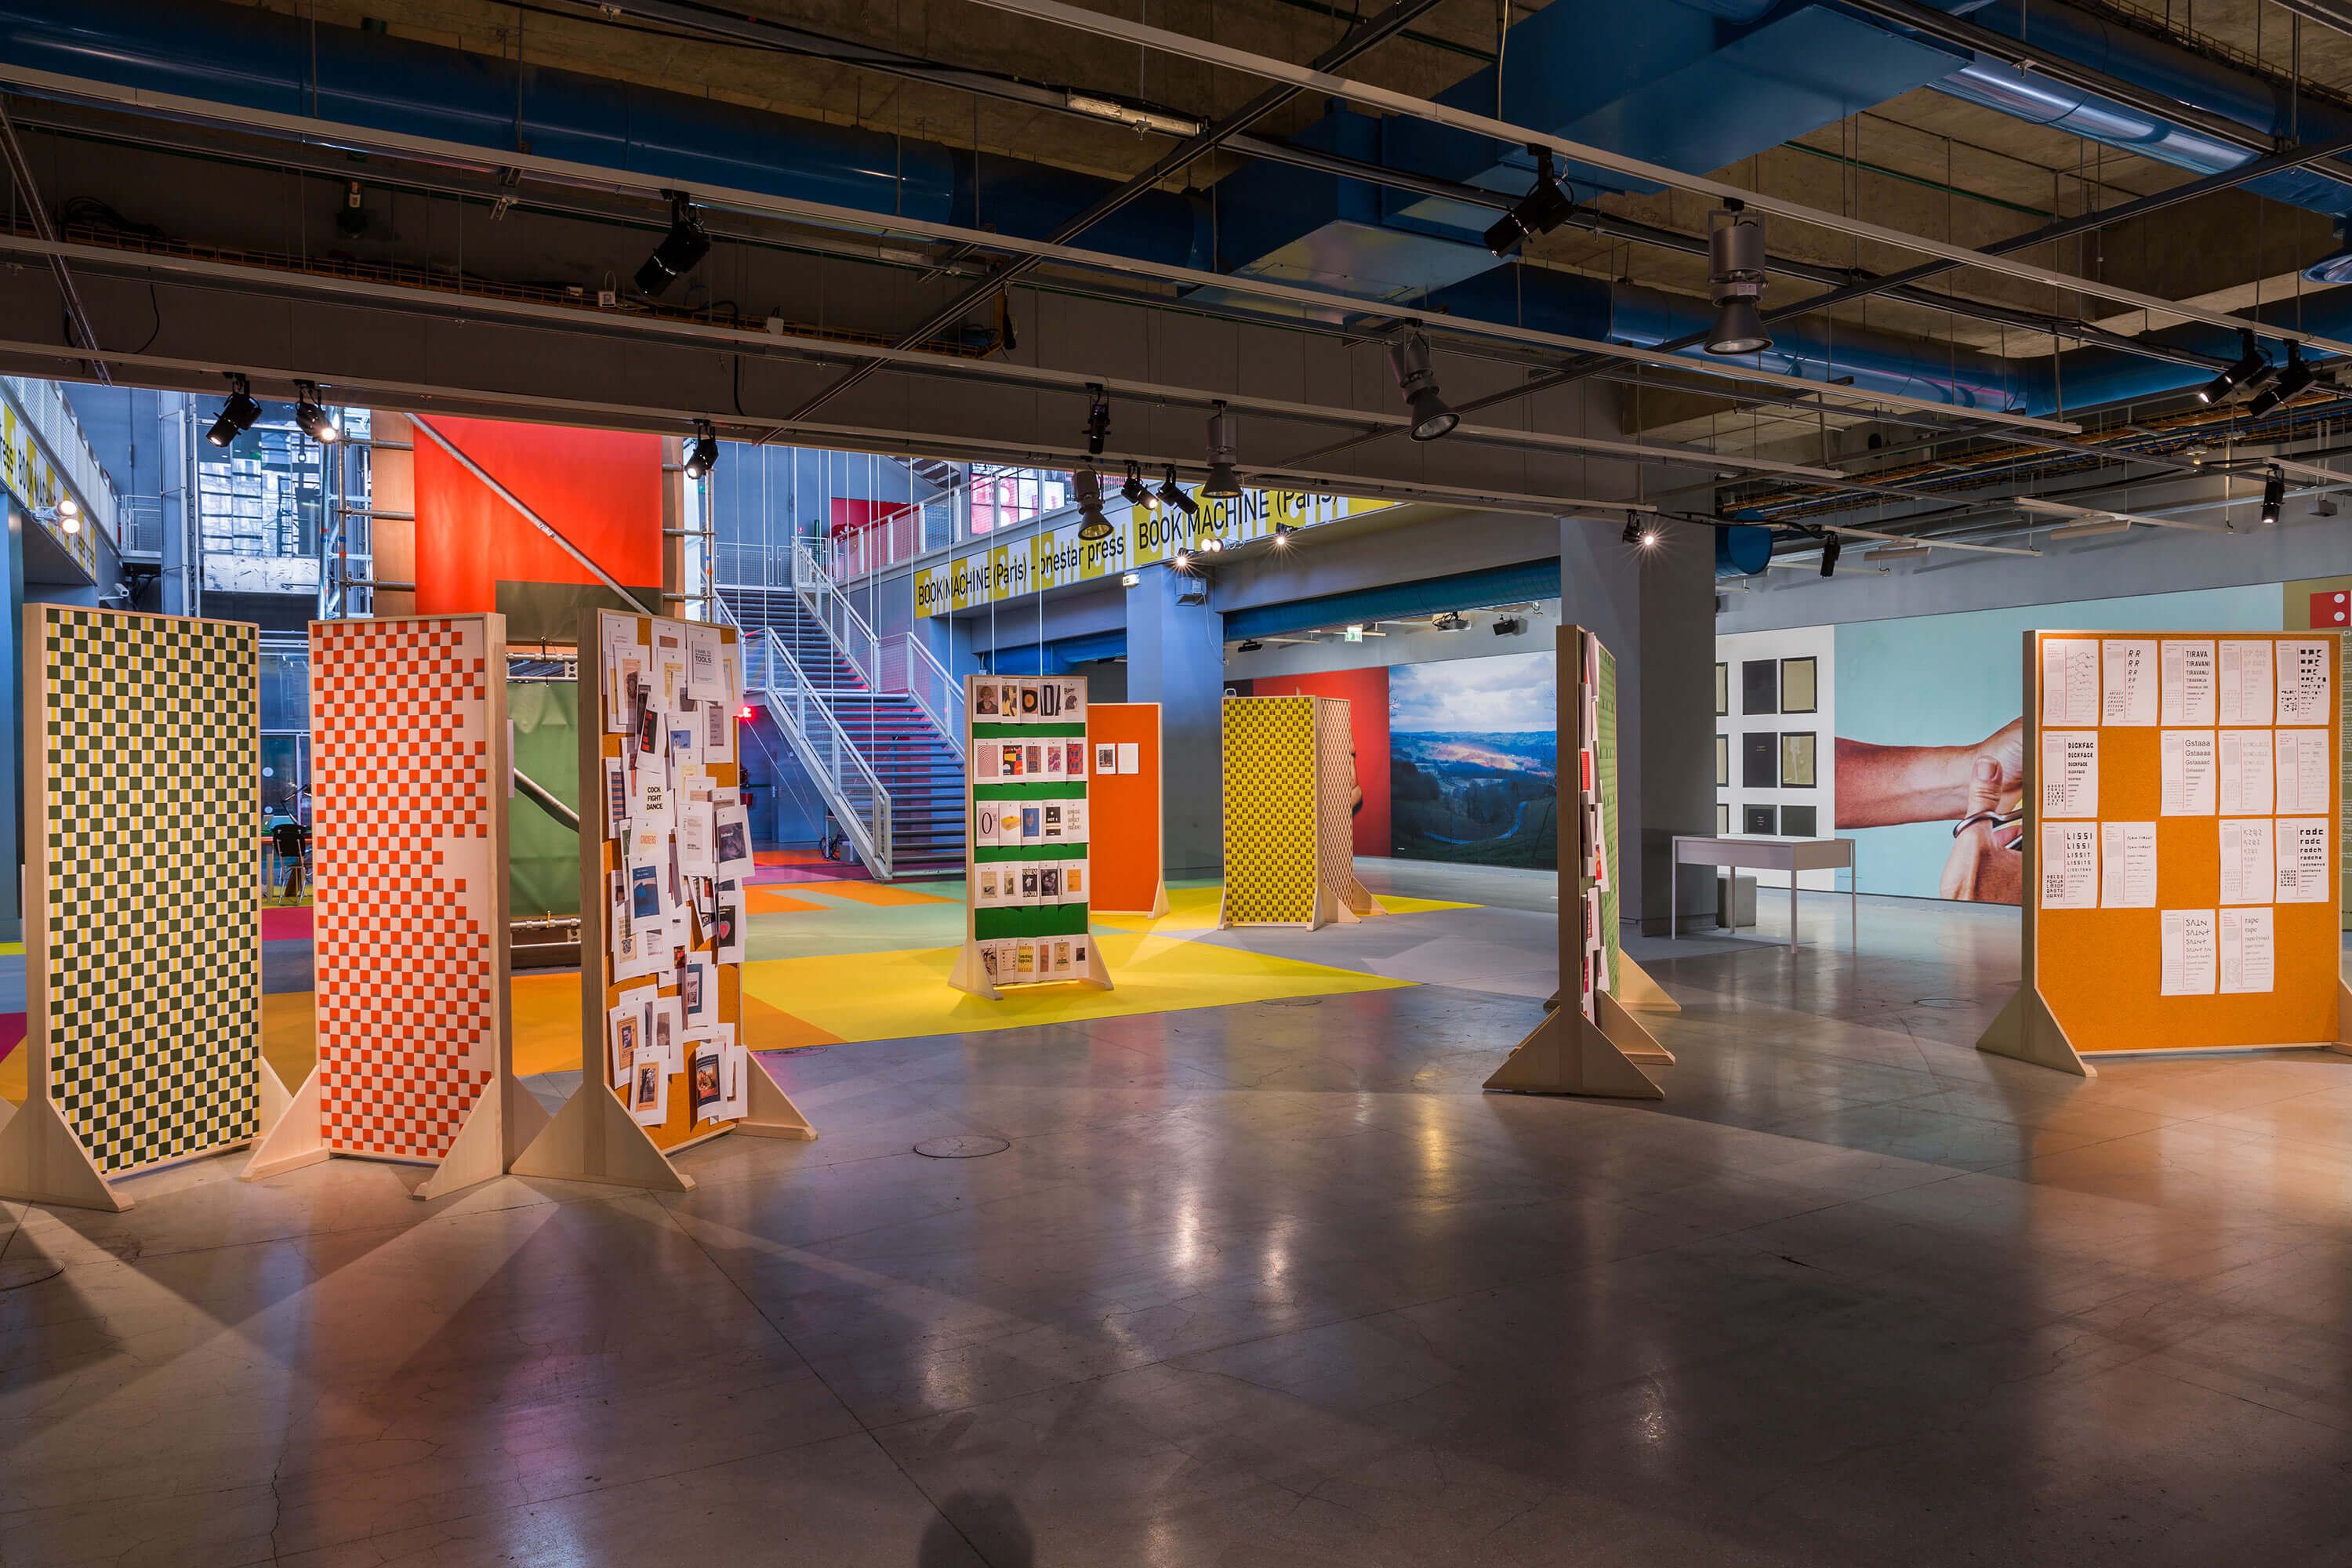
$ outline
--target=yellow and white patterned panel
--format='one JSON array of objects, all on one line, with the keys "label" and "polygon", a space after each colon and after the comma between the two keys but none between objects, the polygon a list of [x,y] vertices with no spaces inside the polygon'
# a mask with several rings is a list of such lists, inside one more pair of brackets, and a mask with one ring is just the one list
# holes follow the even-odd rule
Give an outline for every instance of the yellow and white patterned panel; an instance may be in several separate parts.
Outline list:
[{"label": "yellow and white patterned panel", "polygon": [[1231,924],[1308,924],[1313,919],[1318,870],[1316,847],[1318,806],[1315,783],[1317,736],[1316,699],[1304,696],[1226,699],[1223,703],[1224,919]]}]

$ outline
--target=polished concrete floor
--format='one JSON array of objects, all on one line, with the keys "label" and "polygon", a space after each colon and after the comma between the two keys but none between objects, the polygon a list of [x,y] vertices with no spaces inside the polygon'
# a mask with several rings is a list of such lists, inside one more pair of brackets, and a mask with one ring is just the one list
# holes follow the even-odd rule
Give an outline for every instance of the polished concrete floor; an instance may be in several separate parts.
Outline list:
[{"label": "polished concrete floor", "polygon": [[[2352,1058],[2289,1054],[2118,1062],[2087,1083],[1979,1056],[1969,1045],[2016,973],[2014,912],[1873,900],[1851,956],[1839,900],[1809,900],[1801,955],[1756,938],[1636,945],[1687,1009],[1655,1024],[1679,1056],[1660,1106],[1481,1095],[1478,1082],[1537,1016],[1551,921],[1535,910],[1452,910],[1284,938],[1424,981],[1407,989],[792,1054],[775,1068],[824,1134],[813,1145],[729,1139],[686,1157],[701,1186],[676,1199],[509,1179],[424,1205],[405,1168],[342,1161],[247,1187],[219,1160],[138,1179],[128,1215],[10,1210],[0,1260],[0,1563],[26,1565],[916,1565],[2067,1564],[2343,1563],[2352,1546]],[[1004,1141],[993,1156],[930,1160],[911,1146],[951,1133]]]}]

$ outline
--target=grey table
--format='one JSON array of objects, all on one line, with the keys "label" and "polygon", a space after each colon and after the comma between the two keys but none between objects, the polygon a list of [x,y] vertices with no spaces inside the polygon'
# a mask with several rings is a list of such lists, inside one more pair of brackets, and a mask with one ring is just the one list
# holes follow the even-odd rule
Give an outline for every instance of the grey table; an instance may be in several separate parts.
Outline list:
[{"label": "grey table", "polygon": [[[1675,836],[1672,839],[1674,866],[1693,865],[1787,871],[1790,877],[1791,952],[1797,950],[1798,871],[1844,868],[1848,873],[1853,947],[1858,952],[1858,894],[1854,869],[1854,841],[1850,838],[1812,839]],[[1679,938],[1677,876],[1670,876],[1670,939]]]}]

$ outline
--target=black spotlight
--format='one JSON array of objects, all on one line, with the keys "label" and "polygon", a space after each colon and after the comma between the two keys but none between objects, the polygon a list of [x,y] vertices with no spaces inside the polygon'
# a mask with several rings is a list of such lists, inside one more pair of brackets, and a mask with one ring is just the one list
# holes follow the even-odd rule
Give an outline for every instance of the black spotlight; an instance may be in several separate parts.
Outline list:
[{"label": "black spotlight", "polygon": [[1208,471],[1201,492],[1213,499],[1236,499],[1243,493],[1236,471],[1238,425],[1223,399],[1213,403],[1213,413],[1207,426]]},{"label": "black spotlight", "polygon": [[1110,423],[1110,414],[1105,389],[1099,384],[1090,384],[1088,390],[1090,396],[1090,405],[1085,428],[1088,456],[1100,456],[1104,451]]},{"label": "black spotlight", "polygon": [[2300,345],[2291,342],[2287,348],[2287,363],[2268,385],[2250,399],[2246,406],[2249,416],[2259,417],[2267,415],[2310,386],[2315,379],[2315,373],[2302,358]]},{"label": "black spotlight", "polygon": [[1115,530],[1103,513],[1100,477],[1093,468],[1082,468],[1074,477],[1076,501],[1083,520],[1076,534],[1081,541],[1095,542],[1111,537]]},{"label": "black spotlight", "polygon": [[1621,542],[1630,545],[1637,545],[1643,542],[1643,530],[1640,519],[1636,515],[1629,514],[1621,531]]},{"label": "black spotlight", "polygon": [[706,420],[697,420],[694,438],[688,449],[683,470],[689,479],[699,480],[707,477],[715,469],[719,456],[719,447],[709,422]]},{"label": "black spotlight", "polygon": [[1494,256],[1504,257],[1532,237],[1549,233],[1565,221],[1574,211],[1574,201],[1556,177],[1549,148],[1533,144],[1529,148],[1537,162],[1536,180],[1530,190],[1484,234],[1484,243]]},{"label": "black spotlight", "polygon": [[668,231],[634,277],[638,292],[649,296],[659,296],[670,284],[698,265],[709,252],[713,245],[697,215],[689,198],[681,192],[671,195],[672,216]]},{"label": "black spotlight", "polygon": [[337,423],[320,403],[317,384],[306,381],[297,381],[298,400],[295,416],[298,426],[310,439],[320,444],[331,444],[339,440],[341,433]]},{"label": "black spotlight", "polygon": [[2261,503],[2260,522],[2266,526],[2275,526],[2280,521],[2284,498],[2285,483],[2284,473],[2273,467],[2265,479]]},{"label": "black spotlight", "polygon": [[206,436],[208,443],[217,447],[226,447],[255,423],[261,412],[260,405],[251,395],[247,378],[242,374],[230,373],[227,376],[233,390]]},{"label": "black spotlight", "polygon": [[1460,416],[1444,403],[1433,373],[1430,345],[1416,325],[1402,339],[1390,344],[1389,353],[1393,374],[1407,403],[1412,422],[1410,434],[1414,441],[1436,440],[1452,432],[1460,424]]},{"label": "black spotlight", "polygon": [[1747,354],[1770,348],[1773,341],[1759,316],[1758,304],[1766,283],[1764,229],[1758,220],[1735,210],[1715,214],[1727,221],[1709,226],[1710,298],[1717,313],[1704,346],[1706,353],[1718,355]]},{"label": "black spotlight", "polygon": [[1525,629],[1525,622],[1518,616],[1502,616],[1492,623],[1491,629],[1495,635],[1499,637],[1517,635]]},{"label": "black spotlight", "polygon": [[1832,531],[1823,534],[1821,556],[1820,575],[1824,578],[1832,577],[1842,552],[1842,538]]},{"label": "black spotlight", "polygon": [[1250,653],[1263,650],[1264,643],[1255,638],[1244,640],[1237,645],[1237,652]]},{"label": "black spotlight", "polygon": [[1158,497],[1161,502],[1189,520],[1198,517],[1199,506],[1177,485],[1174,466],[1171,464],[1166,467],[1163,481],[1157,490]]},{"label": "black spotlight", "polygon": [[2213,380],[2197,393],[2199,402],[2209,405],[2221,402],[2239,387],[2249,383],[2258,373],[2267,368],[2269,363],[2259,348],[2255,334],[2250,330],[2241,330],[2242,355],[2237,362],[2216,375]]},{"label": "black spotlight", "polygon": [[1144,505],[1151,496],[1143,479],[1139,464],[1131,460],[1127,463],[1126,478],[1119,492],[1131,507]]}]

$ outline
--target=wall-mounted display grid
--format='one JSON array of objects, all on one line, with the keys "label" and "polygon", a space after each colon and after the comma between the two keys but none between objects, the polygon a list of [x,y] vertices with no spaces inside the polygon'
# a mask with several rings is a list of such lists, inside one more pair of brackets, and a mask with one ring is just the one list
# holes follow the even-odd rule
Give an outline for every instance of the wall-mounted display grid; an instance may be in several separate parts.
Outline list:
[{"label": "wall-mounted display grid", "polygon": [[1160,703],[1088,703],[1085,713],[1091,764],[1087,803],[1093,819],[1089,861],[1094,881],[1089,908],[1095,911],[1164,915],[1169,907],[1163,875],[1163,812]]},{"label": "wall-mounted display grid", "polygon": [[[1559,883],[1559,963],[1562,986],[1546,1016],[1484,1084],[1487,1090],[1660,1099],[1662,1091],[1636,1063],[1673,1064],[1674,1058],[1626,1009],[1630,1006],[1680,1009],[1622,949],[1619,940],[1619,824],[1616,660],[1594,635],[1575,626],[1560,627],[1556,667],[1565,675],[1559,697],[1558,743],[1564,787]],[[1570,975],[1580,980],[1575,1006],[1563,1005]]]},{"label": "wall-mounted display grid", "polygon": [[252,625],[37,604],[25,611],[26,727],[38,741],[26,773],[28,1100],[0,1132],[0,1196],[111,1209],[129,1207],[105,1178],[249,1142],[273,1124],[288,1096],[259,1054],[261,987],[257,877],[259,737],[257,631]]},{"label": "wall-mounted display grid", "polygon": [[1091,807],[1087,689],[1085,678],[1070,676],[1024,678],[976,675],[967,677],[965,747],[968,818],[964,941],[950,975],[951,985],[995,1000],[1007,986],[1076,983],[1109,990],[1111,984],[1088,921],[1093,886],[1090,854],[1097,828]]},{"label": "wall-mounted display grid", "polygon": [[425,1199],[501,1173],[547,1117],[512,1076],[507,882],[509,740],[504,617],[487,616],[313,621],[310,632],[317,1066],[243,1174],[257,1180],[338,1154],[439,1163],[415,1194]]},{"label": "wall-mounted display grid", "polygon": [[2025,878],[2021,987],[1979,1047],[2085,1074],[2084,1053],[2337,1045],[2346,1038],[2336,895],[2340,846],[2342,711],[2340,633],[2033,632],[2024,635]]},{"label": "wall-mounted display grid", "polygon": [[754,1058],[745,1034],[740,978],[743,885],[752,868],[735,725],[741,700],[742,657],[733,626],[590,609],[581,616],[579,771],[583,986],[582,1086],[513,1164],[515,1173],[682,1191],[695,1184],[668,1156],[727,1131],[811,1140],[815,1131]]}]

